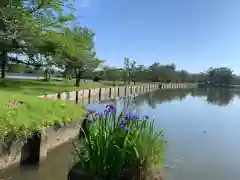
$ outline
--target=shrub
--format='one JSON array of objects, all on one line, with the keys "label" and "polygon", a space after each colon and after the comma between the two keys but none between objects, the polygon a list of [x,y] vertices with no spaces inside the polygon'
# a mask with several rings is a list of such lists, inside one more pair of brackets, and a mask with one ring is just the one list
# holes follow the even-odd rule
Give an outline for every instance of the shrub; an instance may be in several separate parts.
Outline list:
[{"label": "shrub", "polygon": [[[163,131],[156,133],[154,127],[154,120],[146,116],[140,117],[136,115],[124,115],[122,111],[118,116],[115,107],[112,105],[107,105],[106,109],[102,112],[93,112],[89,111],[85,117],[88,121],[88,129],[84,140],[79,140],[77,144],[74,144],[75,150],[75,155],[74,166],[82,170],[87,174],[93,174],[98,177],[105,179],[117,179],[122,176],[125,176],[128,172],[133,173],[133,175],[139,174],[145,178],[152,169],[161,164],[163,157],[164,148]],[[135,166],[138,168],[134,170]]]},{"label": "shrub", "polygon": [[85,108],[75,104],[71,102],[65,101],[45,99],[41,99],[36,97],[19,94],[8,92],[0,91],[1,102],[0,103],[0,142],[2,141],[4,142],[12,136],[25,137],[31,136],[33,132],[40,131],[49,126],[56,124],[66,124],[72,121],[77,120],[83,119],[86,112],[87,112]]},{"label": "shrub", "polygon": [[93,79],[94,82],[97,82],[101,80],[100,77],[96,76],[94,76]]}]

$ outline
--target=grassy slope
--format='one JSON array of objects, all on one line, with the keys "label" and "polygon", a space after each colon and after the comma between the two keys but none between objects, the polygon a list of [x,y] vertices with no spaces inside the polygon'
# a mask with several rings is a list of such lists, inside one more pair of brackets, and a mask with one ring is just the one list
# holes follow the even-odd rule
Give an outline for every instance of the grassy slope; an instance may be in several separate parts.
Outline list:
[{"label": "grassy slope", "polygon": [[[0,91],[1,102],[0,105],[0,136],[7,131],[11,132],[16,131],[21,127],[22,127],[28,131],[36,130],[45,126],[53,125],[51,124],[55,123],[59,123],[74,120],[81,120],[86,112],[85,108],[82,107],[71,102],[64,101],[46,100],[30,96],[18,94],[13,93],[4,91]],[[11,105],[9,107],[9,102],[13,100],[18,101],[22,101],[24,104],[19,104],[15,107]]]},{"label": "grassy slope", "polygon": [[[112,86],[112,82],[107,81],[95,82],[90,82],[84,83],[84,82],[80,84],[80,87],[75,87],[74,84],[74,80],[70,81],[61,80],[63,81],[52,80],[51,82],[47,82],[39,80],[19,79],[7,79],[4,81],[4,85],[0,83],[0,90],[2,90],[14,93],[21,93],[29,95],[33,95],[37,96],[38,95],[42,95],[46,93],[50,94],[51,93],[68,91],[72,91],[82,89],[87,89],[92,88],[103,87]],[[119,82],[116,84],[120,86],[123,85],[125,84],[123,82]]]},{"label": "grassy slope", "polygon": [[[69,121],[77,119],[82,119],[83,115],[86,111],[84,108],[71,102],[51,100],[45,100],[35,97],[46,93],[50,94],[51,93],[69,91],[73,91],[79,89],[102,87],[112,86],[112,82],[104,81],[106,82],[94,82],[82,83],[79,88],[74,86],[74,80],[70,81],[58,81],[54,80],[50,82],[46,82],[38,80],[20,79],[5,79],[4,82],[0,82],[0,135],[6,131],[5,128],[7,128],[7,131],[15,131],[23,126],[29,130],[34,130],[55,123],[60,123],[64,121]],[[23,103],[14,108],[6,106],[13,100],[18,101],[22,101]],[[122,82],[118,82],[115,84],[120,86],[125,84]]]}]

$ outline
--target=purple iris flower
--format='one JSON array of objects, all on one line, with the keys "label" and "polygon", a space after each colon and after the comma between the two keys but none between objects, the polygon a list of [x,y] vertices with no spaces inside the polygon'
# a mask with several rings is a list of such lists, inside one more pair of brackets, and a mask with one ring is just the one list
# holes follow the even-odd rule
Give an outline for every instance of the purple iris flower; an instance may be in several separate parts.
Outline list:
[{"label": "purple iris flower", "polygon": [[107,106],[106,104],[106,109],[111,113],[115,113],[116,111],[116,109],[114,105],[110,104],[108,104]]},{"label": "purple iris flower", "polygon": [[110,113],[108,109],[105,109],[104,111],[104,115],[108,116]]},{"label": "purple iris flower", "polygon": [[121,128],[124,128],[124,121],[121,121],[119,125],[120,125]]},{"label": "purple iris flower", "polygon": [[131,118],[131,120],[139,120],[141,118],[137,115],[132,115]]},{"label": "purple iris flower", "polygon": [[103,112],[96,112],[95,115],[97,118],[102,118],[104,116]]},{"label": "purple iris flower", "polygon": [[130,127],[126,127],[126,129],[129,133],[131,130],[131,128]]},{"label": "purple iris flower", "polygon": [[147,115],[145,115],[143,116],[144,120],[149,120],[149,116]]},{"label": "purple iris flower", "polygon": [[140,118],[138,115],[130,114],[127,115],[126,114],[124,118],[126,121],[131,120],[139,120]]},{"label": "purple iris flower", "polygon": [[85,119],[88,119],[89,115],[89,113],[86,113],[85,115]]},{"label": "purple iris flower", "polygon": [[97,112],[94,110],[89,110],[87,111],[91,114]]},{"label": "purple iris flower", "polygon": [[116,107],[115,106],[110,104],[109,107],[110,108],[112,112],[116,112]]},{"label": "purple iris flower", "polygon": [[130,115],[125,115],[124,120],[128,121],[129,119],[130,121]]},{"label": "purple iris flower", "polygon": [[91,124],[93,124],[93,120],[90,119],[89,122]]}]

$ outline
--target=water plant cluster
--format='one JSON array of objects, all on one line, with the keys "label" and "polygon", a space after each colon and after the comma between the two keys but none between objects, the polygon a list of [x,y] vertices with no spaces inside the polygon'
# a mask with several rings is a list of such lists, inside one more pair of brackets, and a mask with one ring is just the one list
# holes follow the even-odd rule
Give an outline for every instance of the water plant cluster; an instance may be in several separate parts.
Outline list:
[{"label": "water plant cluster", "polygon": [[87,129],[85,129],[85,138],[74,143],[75,151],[74,166],[86,173],[104,179],[118,179],[122,176],[126,180],[125,176],[141,176],[141,179],[147,179],[148,174],[155,168],[160,168],[163,162],[165,142],[163,136],[163,130],[157,130],[154,126],[154,119],[149,117],[148,115],[141,116],[134,114],[124,114],[123,111],[117,113],[115,105],[107,105],[105,111],[97,112],[89,110],[85,117],[88,124]]}]

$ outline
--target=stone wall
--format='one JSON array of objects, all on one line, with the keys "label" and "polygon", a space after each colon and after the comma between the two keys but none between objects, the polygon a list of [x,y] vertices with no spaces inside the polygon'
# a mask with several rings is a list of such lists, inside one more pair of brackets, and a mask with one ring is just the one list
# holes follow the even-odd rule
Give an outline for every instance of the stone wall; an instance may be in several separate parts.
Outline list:
[{"label": "stone wall", "polygon": [[197,88],[198,86],[197,84],[191,83],[163,83],[162,85],[162,89],[180,89],[193,88]]},{"label": "stone wall", "polygon": [[78,91],[64,92],[52,94],[47,94],[39,96],[39,97],[43,98],[56,99],[67,100],[71,100],[75,101],[92,96],[107,96],[111,97],[122,96],[127,96],[131,94],[137,94],[146,92],[158,89],[174,89],[193,88],[197,88],[198,85],[193,83],[157,83],[153,84],[148,84],[136,86],[121,86],[97,88],[89,89],[83,89]]},{"label": "stone wall", "polygon": [[70,100],[78,102],[82,102],[83,100],[84,99],[89,98],[91,99],[96,96],[99,97],[99,100],[103,100],[106,98],[114,98],[118,96],[120,97],[129,96],[133,94],[135,94],[135,95],[151,91],[156,90],[160,87],[159,86],[158,84],[146,84],[148,85],[136,86],[125,86],[105,87],[101,88],[85,89],[77,91],[68,92],[64,92],[52,94],[47,94],[40,96],[41,98],[54,99],[66,100]]},{"label": "stone wall", "polygon": [[95,97],[95,96],[99,97],[99,100],[105,100],[105,98],[111,99],[111,98],[128,96],[132,95],[136,95],[159,89],[165,90],[166,89],[176,89],[193,88],[197,88],[197,84],[189,83],[161,83],[157,84],[148,84],[136,86],[121,86],[97,88],[89,89],[85,89],[77,91],[67,92],[58,93],[52,94],[47,94],[39,97],[43,98],[56,99],[66,100],[70,100],[78,102],[82,102],[84,100],[83,99]]},{"label": "stone wall", "polygon": [[[74,139],[78,134],[80,129],[81,122],[82,121],[78,120],[62,126],[58,125],[51,127],[46,128],[44,133],[42,133],[34,138],[35,139],[31,138],[25,140],[21,140],[15,141],[4,148],[3,144],[0,143],[0,170],[10,166],[17,163],[20,163],[20,165],[31,164],[37,164],[39,163],[47,157],[47,152],[52,149],[70,140],[70,139]],[[32,152],[35,148],[36,152]],[[34,142],[35,143],[30,143],[30,142]]]}]

